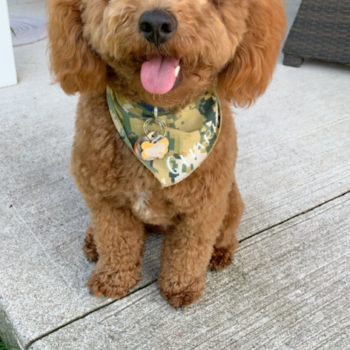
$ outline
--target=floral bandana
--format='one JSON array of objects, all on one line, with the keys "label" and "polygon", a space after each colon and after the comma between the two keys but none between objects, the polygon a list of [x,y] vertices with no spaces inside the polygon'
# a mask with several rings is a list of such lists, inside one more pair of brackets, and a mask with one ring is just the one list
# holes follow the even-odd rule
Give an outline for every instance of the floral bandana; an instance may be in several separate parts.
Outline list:
[{"label": "floral bandana", "polygon": [[[162,120],[166,126],[164,136],[169,141],[168,150],[162,159],[157,159],[149,161],[139,159],[154,175],[161,183],[165,187],[173,185],[188,177],[194,170],[200,166],[213,148],[218,138],[221,127],[221,110],[219,100],[215,93],[214,88],[211,88],[198,100],[194,103],[188,105],[183,109],[173,114],[164,110],[158,111],[158,119]],[[117,95],[108,85],[107,90],[107,100],[111,116],[117,130],[124,141],[135,155],[134,147],[136,142],[141,138],[145,136],[144,125],[147,119],[154,118],[154,113],[148,109],[146,104],[137,104],[130,101],[122,95]],[[159,129],[158,125],[151,125],[150,130],[156,131]]]}]

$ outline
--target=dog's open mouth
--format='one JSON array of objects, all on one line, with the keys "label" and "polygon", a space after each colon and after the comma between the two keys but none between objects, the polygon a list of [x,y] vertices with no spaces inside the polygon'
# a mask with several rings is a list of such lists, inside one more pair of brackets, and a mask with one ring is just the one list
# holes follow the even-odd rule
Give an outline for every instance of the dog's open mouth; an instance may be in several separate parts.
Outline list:
[{"label": "dog's open mouth", "polygon": [[180,60],[175,58],[168,58],[160,56],[155,56],[149,60],[143,63],[141,67],[141,81],[144,89],[150,93],[157,94],[165,94],[174,88],[176,84],[179,75],[180,69]]}]

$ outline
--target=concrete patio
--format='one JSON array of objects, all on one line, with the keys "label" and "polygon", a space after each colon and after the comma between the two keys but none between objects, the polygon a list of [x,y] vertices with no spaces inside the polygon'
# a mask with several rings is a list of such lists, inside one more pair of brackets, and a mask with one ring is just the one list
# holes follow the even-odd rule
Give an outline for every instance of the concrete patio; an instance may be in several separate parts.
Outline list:
[{"label": "concrete patio", "polygon": [[[208,272],[205,293],[200,301],[183,310],[174,310],[160,296],[157,282],[162,237],[154,234],[148,237],[143,269],[143,279],[129,295],[119,300],[92,297],[85,285],[95,265],[86,259],[81,249],[89,219],[88,211],[68,172],[68,164],[74,129],[74,116],[78,96],[67,97],[57,85],[51,85],[46,53],[47,40],[14,49],[19,85],[0,89],[0,337],[22,349],[37,350],[80,350],[169,349],[302,350],[315,349],[350,350],[350,67],[306,61],[301,68],[284,67],[280,56],[273,80],[266,94],[247,110],[233,110],[238,131],[239,155],[236,174],[246,207],[238,235],[241,244],[236,253],[234,264],[220,273]],[[10,13],[28,13],[45,17],[44,1],[8,0]],[[289,25],[295,16],[300,0],[287,0]]]}]

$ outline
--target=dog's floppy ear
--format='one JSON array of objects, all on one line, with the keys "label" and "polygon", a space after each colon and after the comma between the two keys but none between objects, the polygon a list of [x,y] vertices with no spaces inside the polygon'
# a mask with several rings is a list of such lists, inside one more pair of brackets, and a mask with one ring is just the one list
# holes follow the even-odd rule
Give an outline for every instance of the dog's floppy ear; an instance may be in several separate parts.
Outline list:
[{"label": "dog's floppy ear", "polygon": [[106,66],[90,47],[87,41],[83,36],[83,25],[81,17],[81,7],[82,5],[80,0],[48,0],[49,21],[48,28],[51,69],[56,77],[56,82],[60,82],[62,89],[68,94],[73,94],[77,92],[102,91],[106,88]]},{"label": "dog's floppy ear", "polygon": [[256,98],[264,92],[269,82],[273,72],[279,52],[280,45],[284,37],[286,22],[284,9],[281,0],[250,0],[249,13],[246,23],[247,29],[239,45],[233,58],[219,75],[218,89],[225,98],[233,101],[234,105],[244,106],[249,105],[254,102]]}]

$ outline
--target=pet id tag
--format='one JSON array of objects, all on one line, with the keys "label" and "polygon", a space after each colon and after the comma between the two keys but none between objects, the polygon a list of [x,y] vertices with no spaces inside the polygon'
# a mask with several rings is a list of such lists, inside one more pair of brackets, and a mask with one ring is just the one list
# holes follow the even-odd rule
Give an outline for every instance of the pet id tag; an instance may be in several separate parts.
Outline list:
[{"label": "pet id tag", "polygon": [[167,138],[159,134],[155,131],[150,131],[147,135],[142,137],[137,140],[134,146],[134,151],[137,156],[141,159],[147,161],[151,161],[157,159],[163,159],[164,155],[168,153],[169,142]]},{"label": "pet id tag", "polygon": [[[158,118],[158,109],[159,108],[155,107],[154,112],[155,119],[150,118],[146,120],[143,126],[146,135],[139,138],[136,142],[134,146],[134,151],[137,156],[142,160],[148,161],[152,161],[158,159],[162,159],[168,152],[169,140],[165,137],[166,129],[166,125],[164,121]],[[161,130],[161,134],[156,131],[148,131],[148,125],[153,123],[159,125]]]}]

